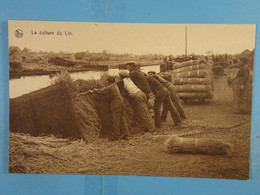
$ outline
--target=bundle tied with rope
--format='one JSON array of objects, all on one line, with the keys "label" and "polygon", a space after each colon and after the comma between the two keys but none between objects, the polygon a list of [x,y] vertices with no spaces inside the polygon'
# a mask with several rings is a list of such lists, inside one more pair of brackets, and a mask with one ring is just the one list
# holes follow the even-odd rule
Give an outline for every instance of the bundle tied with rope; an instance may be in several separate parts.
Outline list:
[{"label": "bundle tied with rope", "polygon": [[209,139],[197,138],[198,137],[192,138],[187,138],[174,136],[170,136],[165,142],[165,151],[168,153],[174,153],[195,154],[202,154],[217,155],[221,155],[228,154],[230,147],[230,145],[221,141]]},{"label": "bundle tied with rope", "polygon": [[212,72],[211,68],[208,63],[205,59],[200,59],[198,60],[192,60],[184,62],[176,63],[174,64],[173,68],[172,81],[175,87],[175,91],[177,92],[179,98],[184,100],[207,99],[211,99],[212,97],[213,86],[212,81]]}]

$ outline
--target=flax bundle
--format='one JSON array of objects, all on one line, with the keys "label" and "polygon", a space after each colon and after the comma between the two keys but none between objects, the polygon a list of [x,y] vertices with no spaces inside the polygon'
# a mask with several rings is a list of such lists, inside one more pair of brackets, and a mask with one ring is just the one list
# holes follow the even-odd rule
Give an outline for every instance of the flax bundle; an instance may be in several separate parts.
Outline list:
[{"label": "flax bundle", "polygon": [[180,68],[176,69],[173,70],[174,73],[179,73],[189,71],[195,70],[199,70],[207,68],[207,65],[205,64],[197,64],[199,65],[194,65]]},{"label": "flax bundle", "polygon": [[207,70],[205,69],[199,69],[201,70],[195,70],[189,71],[178,73],[174,76],[177,78],[206,78],[209,74]]},{"label": "flax bundle", "polygon": [[221,141],[215,140],[206,139],[198,138],[186,138],[174,136],[173,136],[171,137],[165,141],[165,151],[168,153],[187,153],[191,154],[192,153],[199,154],[203,154],[222,155],[227,154],[231,146]]},{"label": "flax bundle", "polygon": [[211,86],[206,85],[202,85],[196,84],[194,85],[188,84],[184,85],[176,85],[175,87],[175,91],[179,93],[180,92],[207,92],[211,90],[210,86],[211,88]]},{"label": "flax bundle", "polygon": [[192,84],[202,84],[206,85],[210,84],[210,79],[208,78],[176,78],[173,80],[173,84],[176,85]]},{"label": "flax bundle", "polygon": [[194,99],[207,99],[212,98],[212,93],[208,92],[180,92],[179,94],[178,92],[178,97],[182,99],[187,99],[185,100]]}]

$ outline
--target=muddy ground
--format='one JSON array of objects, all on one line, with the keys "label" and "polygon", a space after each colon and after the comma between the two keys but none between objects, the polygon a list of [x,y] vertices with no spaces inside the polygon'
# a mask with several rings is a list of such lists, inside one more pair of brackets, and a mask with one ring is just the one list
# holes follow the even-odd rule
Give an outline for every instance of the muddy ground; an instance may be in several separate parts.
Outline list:
[{"label": "muddy ground", "polygon": [[[109,141],[106,139],[100,139],[88,144],[81,142],[58,141],[63,145],[59,147],[51,143],[47,146],[46,137],[43,145],[40,140],[35,148],[36,142],[25,147],[26,150],[31,149],[27,154],[15,159],[10,155],[10,172],[51,173],[88,174],[119,175],[162,176],[215,178],[238,179],[249,179],[249,173],[250,130],[251,119],[251,115],[232,114],[232,89],[228,87],[226,79],[228,75],[234,74],[237,70],[226,70],[226,75],[218,77],[214,81],[214,97],[212,100],[203,102],[189,102],[184,105],[188,120],[184,122],[182,126],[175,127],[169,115],[162,128],[152,133],[142,133],[131,135],[129,140]],[[225,155],[180,154],[169,154],[164,151],[164,141],[172,135],[187,137],[196,137],[199,139],[210,139],[223,141],[231,146],[229,153]],[[13,148],[22,146],[12,145]]]}]

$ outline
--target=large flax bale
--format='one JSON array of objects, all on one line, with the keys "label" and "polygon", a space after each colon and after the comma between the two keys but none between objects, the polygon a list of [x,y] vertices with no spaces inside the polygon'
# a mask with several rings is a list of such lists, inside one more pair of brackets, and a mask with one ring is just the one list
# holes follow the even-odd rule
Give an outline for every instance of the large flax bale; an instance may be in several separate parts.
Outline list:
[{"label": "large flax bale", "polygon": [[95,139],[99,137],[100,133],[100,119],[96,110],[93,102],[91,98],[87,96],[83,97],[79,97],[75,99],[75,105],[76,109],[75,110],[77,121],[79,124],[81,136],[84,140],[90,141],[94,141]]},{"label": "large flax bale", "polygon": [[101,127],[100,136],[103,137],[107,137],[111,135],[112,129],[112,122],[111,107],[109,102],[106,96],[99,95],[97,94],[93,94],[92,97],[94,100],[96,109],[98,113],[101,123]]},{"label": "large flax bale", "polygon": [[197,64],[199,65],[194,65],[185,67],[179,68],[173,70],[174,73],[179,73],[188,71],[197,70],[204,69],[208,68],[206,64]]},{"label": "large flax bale", "polygon": [[[112,128],[112,122],[111,109],[109,101],[106,96],[97,94],[88,94],[84,96],[87,97],[91,99],[92,101],[98,116],[100,123],[100,137],[107,137],[110,135]],[[80,80],[75,81],[76,89],[77,87],[77,92],[80,93],[96,88],[100,88],[105,86],[105,78],[103,82],[103,80],[84,80],[80,79]]]},{"label": "large flax bale", "polygon": [[174,85],[179,98],[182,99],[187,100],[200,99],[208,99],[212,98],[213,85],[212,80],[212,72],[210,67],[205,59],[198,59],[200,60],[188,61],[174,64],[174,68],[172,76],[172,82]]},{"label": "large flax bale", "polygon": [[207,92],[211,90],[209,85],[205,85],[193,84],[187,84],[185,85],[177,85],[174,87],[176,92]]},{"label": "large flax bale", "polygon": [[[106,96],[97,94],[96,94],[91,95],[91,96],[95,103],[95,106],[98,113],[99,119],[100,117],[101,124],[100,137],[107,137],[111,136],[113,125],[112,127],[113,122],[111,107],[110,103]],[[131,129],[132,124],[136,123],[135,122],[134,119],[134,115],[132,107],[130,103],[127,99],[124,98],[124,103],[126,114],[126,119],[129,129]]]},{"label": "large flax bale", "polygon": [[176,85],[192,84],[202,84],[200,85],[204,84],[207,85],[211,83],[209,82],[211,82],[209,78],[174,78],[173,80],[173,84]]},{"label": "large flax bale", "polygon": [[31,110],[31,106],[29,102],[30,102],[29,97],[28,95],[24,95],[13,99],[10,99],[10,120],[9,125],[10,131],[16,132],[20,131],[21,132],[30,134],[35,136],[38,135],[34,124],[33,115],[34,114]]},{"label": "large flax bale", "polygon": [[188,61],[182,62],[173,64],[173,69],[183,68],[184,67],[196,65],[198,64],[198,60],[190,60]]},{"label": "large flax bale", "polygon": [[178,92],[177,94],[180,99],[190,100],[195,99],[208,99],[212,98],[212,93],[210,92]]},{"label": "large flax bale", "polygon": [[[92,102],[97,113],[96,119],[97,117],[100,122],[100,132],[99,136],[102,137],[108,137],[111,135],[112,129],[112,123],[111,106],[109,100],[105,95],[96,94],[92,93],[94,94],[90,94],[83,96],[86,98],[90,98],[86,101],[90,101]],[[102,76],[100,80],[79,80],[75,81],[76,89],[77,89],[77,93],[79,93],[87,91],[91,89],[104,87],[106,84],[106,74]],[[134,123],[133,118],[133,110],[128,100],[124,98],[125,105],[126,111],[126,117],[129,128],[130,128],[132,123]]]},{"label": "large flax bale", "polygon": [[205,59],[201,58],[202,59],[195,60],[191,60],[178,63],[173,64],[173,68],[174,70],[177,69],[190,66],[202,64],[207,64],[207,61]]},{"label": "large flax bale", "polygon": [[189,71],[178,73],[175,74],[174,77],[179,78],[204,78],[208,76],[209,74],[207,70],[205,69],[200,69],[202,70],[197,70]]},{"label": "large flax bale", "polygon": [[228,153],[230,148],[230,145],[221,141],[217,140],[210,139],[196,138],[186,138],[174,136],[172,136],[165,141],[165,151],[168,153],[180,153],[193,154],[191,153],[200,154],[206,154],[219,155],[223,155]]},{"label": "large flax bale", "polygon": [[32,135],[50,134],[59,135],[65,137],[80,138],[80,130],[77,122],[75,113],[74,100],[71,93],[67,83],[65,82],[60,82],[53,85],[30,93],[16,98],[10,99],[10,131],[17,132],[21,132],[28,133]]}]

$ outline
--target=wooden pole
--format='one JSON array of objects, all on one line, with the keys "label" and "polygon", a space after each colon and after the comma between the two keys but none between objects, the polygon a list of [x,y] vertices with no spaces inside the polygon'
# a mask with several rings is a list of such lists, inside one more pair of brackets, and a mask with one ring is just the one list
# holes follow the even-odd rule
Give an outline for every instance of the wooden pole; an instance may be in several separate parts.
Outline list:
[{"label": "wooden pole", "polygon": [[187,58],[187,26],[185,26],[185,55]]}]

